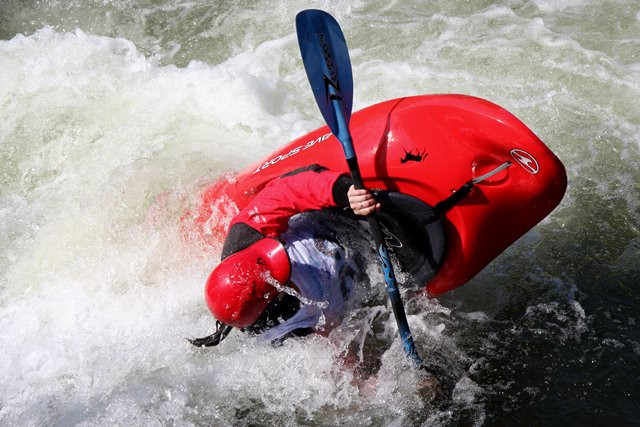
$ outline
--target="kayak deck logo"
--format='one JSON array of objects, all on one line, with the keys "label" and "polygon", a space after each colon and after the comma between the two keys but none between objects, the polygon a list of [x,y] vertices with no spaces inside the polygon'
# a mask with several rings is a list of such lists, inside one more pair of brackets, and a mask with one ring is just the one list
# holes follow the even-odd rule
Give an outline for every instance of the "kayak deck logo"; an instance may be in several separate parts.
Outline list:
[{"label": "kayak deck logo", "polygon": [[404,164],[410,161],[421,163],[428,155],[426,149],[422,150],[418,149],[415,149],[415,155],[413,148],[408,151],[402,146],[405,156],[400,159],[400,164]]},{"label": "kayak deck logo", "polygon": [[316,144],[324,141],[328,139],[332,134],[330,132],[319,137],[304,144],[295,147],[285,154],[278,155],[270,159],[256,169],[252,174],[255,174],[265,169],[270,166],[297,154],[302,151],[306,150],[312,147]]},{"label": "kayak deck logo", "polygon": [[512,149],[510,152],[511,155],[518,164],[525,170],[531,174],[537,174],[539,171],[539,165],[536,159],[530,154],[523,150],[519,149]]}]

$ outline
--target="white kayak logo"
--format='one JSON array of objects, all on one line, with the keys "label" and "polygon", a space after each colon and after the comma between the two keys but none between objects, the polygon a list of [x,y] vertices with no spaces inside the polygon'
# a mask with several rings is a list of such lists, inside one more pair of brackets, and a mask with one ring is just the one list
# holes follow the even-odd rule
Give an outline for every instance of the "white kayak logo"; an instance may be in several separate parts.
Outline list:
[{"label": "white kayak logo", "polygon": [[511,155],[518,164],[524,169],[528,172],[532,174],[537,174],[539,171],[539,165],[535,158],[530,154],[520,149],[512,149],[510,152]]},{"label": "white kayak logo", "polygon": [[290,150],[288,153],[276,156],[267,161],[261,166],[260,166],[251,174],[255,174],[280,161],[286,159],[312,147],[316,144],[325,141],[333,134],[330,132],[306,143],[298,146]]}]

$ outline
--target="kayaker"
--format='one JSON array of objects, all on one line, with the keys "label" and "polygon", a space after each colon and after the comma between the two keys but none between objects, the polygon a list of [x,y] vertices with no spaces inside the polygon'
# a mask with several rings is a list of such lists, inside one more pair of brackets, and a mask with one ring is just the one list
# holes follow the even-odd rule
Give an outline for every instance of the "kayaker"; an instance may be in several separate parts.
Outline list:
[{"label": "kayaker", "polygon": [[217,323],[216,332],[208,337],[190,340],[196,346],[216,346],[234,327],[260,334],[261,338],[268,341],[275,341],[291,335],[300,336],[314,331],[326,333],[340,321],[352,299],[355,282],[366,279],[363,256],[344,247],[323,230],[321,225],[306,216],[297,214],[328,208],[349,208],[357,215],[367,216],[381,207],[368,190],[355,190],[351,177],[316,164],[289,172],[269,182],[232,220],[222,249],[221,262],[209,276],[205,289],[205,300]]}]

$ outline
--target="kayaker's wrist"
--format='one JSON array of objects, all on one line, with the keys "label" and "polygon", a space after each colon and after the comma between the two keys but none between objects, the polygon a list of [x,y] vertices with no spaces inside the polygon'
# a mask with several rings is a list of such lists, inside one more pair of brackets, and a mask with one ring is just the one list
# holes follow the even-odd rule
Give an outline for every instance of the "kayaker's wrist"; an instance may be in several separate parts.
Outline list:
[{"label": "kayaker's wrist", "polygon": [[345,207],[349,207],[349,200],[347,195],[349,188],[353,185],[353,181],[350,176],[346,175],[341,175],[335,182],[333,185],[332,190],[333,199],[337,206]]}]

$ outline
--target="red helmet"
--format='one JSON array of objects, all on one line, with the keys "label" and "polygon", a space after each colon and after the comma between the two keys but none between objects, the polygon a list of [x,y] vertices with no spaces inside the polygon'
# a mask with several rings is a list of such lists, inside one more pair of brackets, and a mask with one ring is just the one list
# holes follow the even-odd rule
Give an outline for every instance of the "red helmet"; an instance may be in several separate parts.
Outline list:
[{"label": "red helmet", "polygon": [[283,285],[288,282],[291,270],[290,262],[284,246],[277,240],[270,238],[263,238],[247,248],[228,257],[213,270],[207,281],[205,289],[205,297],[207,305],[215,318],[222,323],[232,326],[241,328],[249,326],[255,322],[271,300],[280,293],[275,287],[267,282],[269,275]]}]

